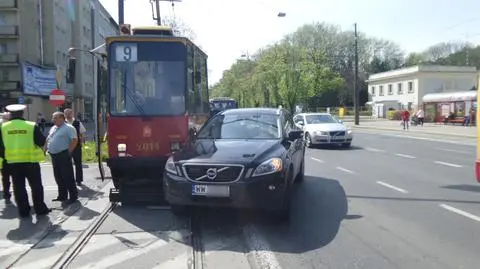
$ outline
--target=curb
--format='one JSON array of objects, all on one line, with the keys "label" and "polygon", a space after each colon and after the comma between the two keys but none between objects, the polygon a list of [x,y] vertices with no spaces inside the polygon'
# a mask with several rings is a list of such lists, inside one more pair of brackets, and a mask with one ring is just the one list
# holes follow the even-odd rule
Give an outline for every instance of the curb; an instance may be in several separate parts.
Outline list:
[{"label": "curb", "polygon": [[[439,135],[450,136],[468,138],[477,138],[477,135],[460,134],[444,133],[431,132],[425,131],[420,131],[422,132],[417,132],[423,134]],[[406,131],[392,128],[380,127],[361,126],[357,126],[353,125],[355,126],[350,126],[351,128],[358,129],[365,129],[380,130],[384,130],[391,131],[400,132],[404,133]]]}]

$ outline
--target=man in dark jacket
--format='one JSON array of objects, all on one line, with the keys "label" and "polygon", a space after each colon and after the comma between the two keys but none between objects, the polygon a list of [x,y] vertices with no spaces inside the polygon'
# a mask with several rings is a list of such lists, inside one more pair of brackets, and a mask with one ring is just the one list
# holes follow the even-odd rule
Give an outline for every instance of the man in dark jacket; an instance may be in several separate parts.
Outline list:
[{"label": "man in dark jacket", "polygon": [[82,122],[77,119],[73,117],[74,114],[72,109],[64,109],[64,113],[67,123],[71,124],[76,130],[78,139],[78,143],[75,149],[73,150],[72,155],[75,167],[75,177],[76,183],[80,186],[83,180],[83,175],[82,152],[82,142],[84,141],[85,137],[86,130]]}]

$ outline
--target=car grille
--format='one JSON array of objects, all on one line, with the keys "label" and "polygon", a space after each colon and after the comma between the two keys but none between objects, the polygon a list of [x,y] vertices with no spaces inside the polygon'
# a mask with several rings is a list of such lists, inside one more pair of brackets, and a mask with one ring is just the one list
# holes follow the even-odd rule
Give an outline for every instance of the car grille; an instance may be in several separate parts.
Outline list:
[{"label": "car grille", "polygon": [[330,136],[343,136],[345,135],[345,131],[332,131],[334,132],[330,132]]},{"label": "car grille", "polygon": [[[237,180],[241,174],[244,166],[237,165],[233,166],[225,165],[184,165],[184,171],[189,179],[200,182],[231,182]],[[207,178],[207,171],[212,168],[216,170],[216,177],[212,178]]]}]

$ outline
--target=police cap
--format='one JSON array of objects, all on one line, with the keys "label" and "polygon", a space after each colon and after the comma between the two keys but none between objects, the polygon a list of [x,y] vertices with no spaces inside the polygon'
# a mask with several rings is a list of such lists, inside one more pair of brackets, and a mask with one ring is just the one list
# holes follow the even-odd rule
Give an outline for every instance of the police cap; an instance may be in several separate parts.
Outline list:
[{"label": "police cap", "polygon": [[17,112],[24,111],[26,109],[26,105],[20,104],[11,104],[13,105],[9,105],[5,107],[6,110],[10,112]]}]

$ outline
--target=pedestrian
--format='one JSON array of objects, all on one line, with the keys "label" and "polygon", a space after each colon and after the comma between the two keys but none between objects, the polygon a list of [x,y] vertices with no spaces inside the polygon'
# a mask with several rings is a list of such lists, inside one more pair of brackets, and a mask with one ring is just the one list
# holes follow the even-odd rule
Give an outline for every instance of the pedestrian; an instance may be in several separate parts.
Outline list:
[{"label": "pedestrian", "polygon": [[54,177],[58,187],[58,196],[52,201],[59,201],[63,202],[67,201],[70,205],[78,200],[78,191],[75,183],[72,159],[72,155],[73,151],[77,145],[78,140],[76,131],[74,127],[66,122],[64,113],[58,111],[52,114],[52,118],[54,125],[50,130],[46,144],[46,150],[51,155]]},{"label": "pedestrian", "polygon": [[46,121],[42,113],[39,112],[37,115],[36,121],[38,126],[39,126],[41,131],[42,131],[42,133],[44,132],[45,128]]},{"label": "pedestrian", "polygon": [[408,131],[409,127],[409,123],[408,122],[410,118],[410,114],[408,110],[407,109],[403,109],[402,114],[403,127],[404,131],[406,128]]},{"label": "pedestrian", "polygon": [[[7,203],[10,203],[11,196],[10,189],[11,182],[10,179],[10,173],[7,164],[6,160],[0,157],[0,167],[2,179],[2,185],[3,197]],[[3,123],[8,122],[10,118],[10,114],[8,112],[4,112],[2,115],[2,119],[1,123]]]},{"label": "pedestrian", "polygon": [[86,129],[82,123],[82,122],[77,119],[73,117],[74,114],[72,109],[65,109],[64,114],[67,122],[75,128],[77,135],[78,141],[77,139],[77,144],[75,148],[72,153],[73,160],[75,167],[75,180],[78,186],[81,186],[83,179],[83,175],[82,152],[82,144],[85,140]]},{"label": "pedestrian", "polygon": [[418,122],[419,122],[421,126],[423,126],[424,120],[425,114],[424,116],[424,111],[420,108],[416,113],[417,119],[418,117]]},{"label": "pedestrian", "polygon": [[25,184],[25,179],[27,179],[30,186],[34,209],[38,216],[47,214],[52,211],[46,205],[44,201],[44,191],[42,183],[41,172],[39,163],[44,160],[45,156],[42,148],[45,143],[45,138],[40,129],[34,122],[26,121],[23,117],[26,106],[21,104],[8,105],[6,108],[10,113],[10,121],[4,123],[0,126],[1,130],[0,143],[0,157],[6,160],[12,178],[14,198],[21,218],[29,217],[31,208]]}]

